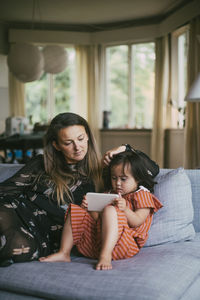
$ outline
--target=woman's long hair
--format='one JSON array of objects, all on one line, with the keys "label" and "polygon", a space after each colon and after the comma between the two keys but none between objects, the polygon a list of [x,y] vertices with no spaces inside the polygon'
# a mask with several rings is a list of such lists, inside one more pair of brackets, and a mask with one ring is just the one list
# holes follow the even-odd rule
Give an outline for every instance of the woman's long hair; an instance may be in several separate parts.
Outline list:
[{"label": "woman's long hair", "polygon": [[61,129],[66,128],[70,126],[79,125],[84,127],[88,137],[88,149],[87,153],[85,157],[82,161],[77,163],[78,165],[78,170],[79,174],[85,176],[94,183],[96,191],[100,190],[102,186],[102,178],[101,157],[96,145],[96,142],[92,133],[86,120],[80,116],[76,114],[67,112],[58,114],[51,122],[45,135],[44,140],[44,160],[45,170],[54,186],[57,196],[57,200],[59,204],[64,202],[64,195],[65,193],[68,199],[72,200],[70,191],[69,186],[74,184],[76,180],[73,173],[70,168],[67,164],[65,159],[61,151],[57,151],[53,145],[53,141],[54,142],[58,143],[58,133]]},{"label": "woman's long hair", "polygon": [[108,187],[112,188],[111,179],[111,171],[112,167],[121,164],[123,165],[123,170],[125,170],[125,168],[128,164],[130,167],[131,173],[134,178],[138,183],[138,187],[141,185],[153,192],[153,188],[156,182],[155,183],[152,177],[149,173],[147,168],[146,167],[145,163],[144,158],[139,155],[134,151],[125,151],[114,156],[109,166],[108,176],[107,180],[108,184]]}]

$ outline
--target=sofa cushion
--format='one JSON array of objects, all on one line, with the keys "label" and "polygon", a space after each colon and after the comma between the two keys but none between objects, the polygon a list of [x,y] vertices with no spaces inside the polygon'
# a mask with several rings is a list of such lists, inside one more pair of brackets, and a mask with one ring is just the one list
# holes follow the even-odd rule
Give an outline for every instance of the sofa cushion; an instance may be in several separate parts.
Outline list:
[{"label": "sofa cushion", "polygon": [[183,168],[178,168],[167,173],[163,175],[159,174],[156,178],[157,183],[155,186],[154,193],[156,197],[160,200],[164,207],[158,211],[154,216],[153,220],[152,225],[149,232],[149,237],[145,245],[146,246],[151,246],[165,243],[170,242],[177,242],[183,240],[189,240],[195,237],[195,231],[192,223],[194,214],[192,202],[192,198],[191,185],[190,181]]},{"label": "sofa cushion", "polygon": [[192,193],[192,198],[194,210],[194,215],[193,224],[196,232],[200,232],[200,193],[200,169],[188,169],[184,171],[187,173],[189,180],[190,178]]},{"label": "sofa cushion", "polygon": [[24,164],[0,164],[0,182],[2,182],[16,173],[18,170],[24,166]]},{"label": "sofa cushion", "polygon": [[[26,263],[16,263],[6,268],[0,268],[0,299],[7,300],[22,300],[28,299],[33,300],[32,297],[38,297],[38,300],[46,299],[63,300],[112,300],[172,300],[199,300],[200,290],[199,286],[192,286],[199,277],[200,263],[200,240],[196,236],[194,241],[175,243],[169,243],[152,247],[142,248],[140,252],[132,258],[112,261],[113,269],[108,271],[97,271],[93,268],[98,261],[84,257],[73,257],[71,263],[58,262],[54,263],[41,263],[37,261]],[[16,298],[10,296],[6,297],[5,293],[1,294],[2,290],[8,292],[16,293]],[[185,292],[192,288],[188,296],[188,298],[185,298]],[[22,295],[21,299],[18,295]]]}]

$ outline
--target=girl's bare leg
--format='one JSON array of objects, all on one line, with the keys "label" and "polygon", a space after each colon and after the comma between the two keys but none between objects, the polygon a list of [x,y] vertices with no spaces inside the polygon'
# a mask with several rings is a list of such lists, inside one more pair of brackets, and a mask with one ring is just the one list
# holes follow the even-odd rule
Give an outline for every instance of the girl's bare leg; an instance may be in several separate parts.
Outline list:
[{"label": "girl's bare leg", "polygon": [[71,223],[71,215],[69,212],[65,223],[63,229],[62,235],[60,248],[58,252],[54,254],[52,254],[46,257],[43,257],[39,258],[39,261],[42,262],[62,262],[60,261],[66,262],[70,262],[71,260],[70,256],[71,250],[73,246],[73,239]]},{"label": "girl's bare leg", "polygon": [[107,206],[104,210],[102,216],[102,247],[97,265],[96,266],[96,270],[107,270],[112,269],[112,263],[111,265],[112,256],[112,252],[117,242],[118,238],[118,221],[116,209],[112,206]]}]

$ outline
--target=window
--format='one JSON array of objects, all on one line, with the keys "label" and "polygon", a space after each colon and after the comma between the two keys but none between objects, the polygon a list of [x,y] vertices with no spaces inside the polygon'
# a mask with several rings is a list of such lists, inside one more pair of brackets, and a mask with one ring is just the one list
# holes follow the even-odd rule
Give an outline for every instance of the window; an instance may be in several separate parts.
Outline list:
[{"label": "window", "polygon": [[111,111],[109,127],[112,128],[152,128],[154,103],[154,81],[155,54],[154,43],[143,43],[141,44],[112,46],[106,48],[106,99],[104,109],[106,111]]},{"label": "window", "polygon": [[186,103],[184,100],[186,94],[187,84],[187,66],[188,44],[188,26],[185,26],[175,31],[172,35],[172,104],[177,112],[173,114],[173,127],[183,128],[185,124],[185,111]]},{"label": "window", "polygon": [[26,84],[26,116],[30,118],[33,124],[37,122],[42,123],[47,123],[51,119],[58,113],[73,110],[73,107],[75,99],[74,89],[75,77],[75,48],[66,48],[68,56],[68,63],[66,69],[61,73],[55,75],[51,74],[44,73],[39,80]]}]

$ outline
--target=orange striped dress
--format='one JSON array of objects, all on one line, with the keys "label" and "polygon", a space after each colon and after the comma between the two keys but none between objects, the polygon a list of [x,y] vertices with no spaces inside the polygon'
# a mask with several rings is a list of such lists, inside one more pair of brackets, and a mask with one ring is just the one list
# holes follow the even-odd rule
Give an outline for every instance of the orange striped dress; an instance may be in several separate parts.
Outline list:
[{"label": "orange striped dress", "polygon": [[[148,237],[148,232],[152,223],[153,213],[162,207],[162,205],[158,199],[152,194],[147,190],[142,188],[137,191],[123,196],[126,200],[127,206],[134,211],[135,210],[141,208],[151,208],[150,213],[143,224],[137,227],[131,228],[128,224],[127,219],[124,212],[119,210],[116,206],[116,208],[118,219],[118,240],[113,250],[112,255],[112,259],[115,260],[133,257],[137,253],[138,253],[141,247],[143,247]],[[87,211],[79,206],[71,203],[66,213],[66,217],[70,209],[71,213],[71,219],[73,239],[76,246],[79,252],[83,254],[84,256],[97,259],[99,257],[101,246],[101,215],[96,222]]]}]

